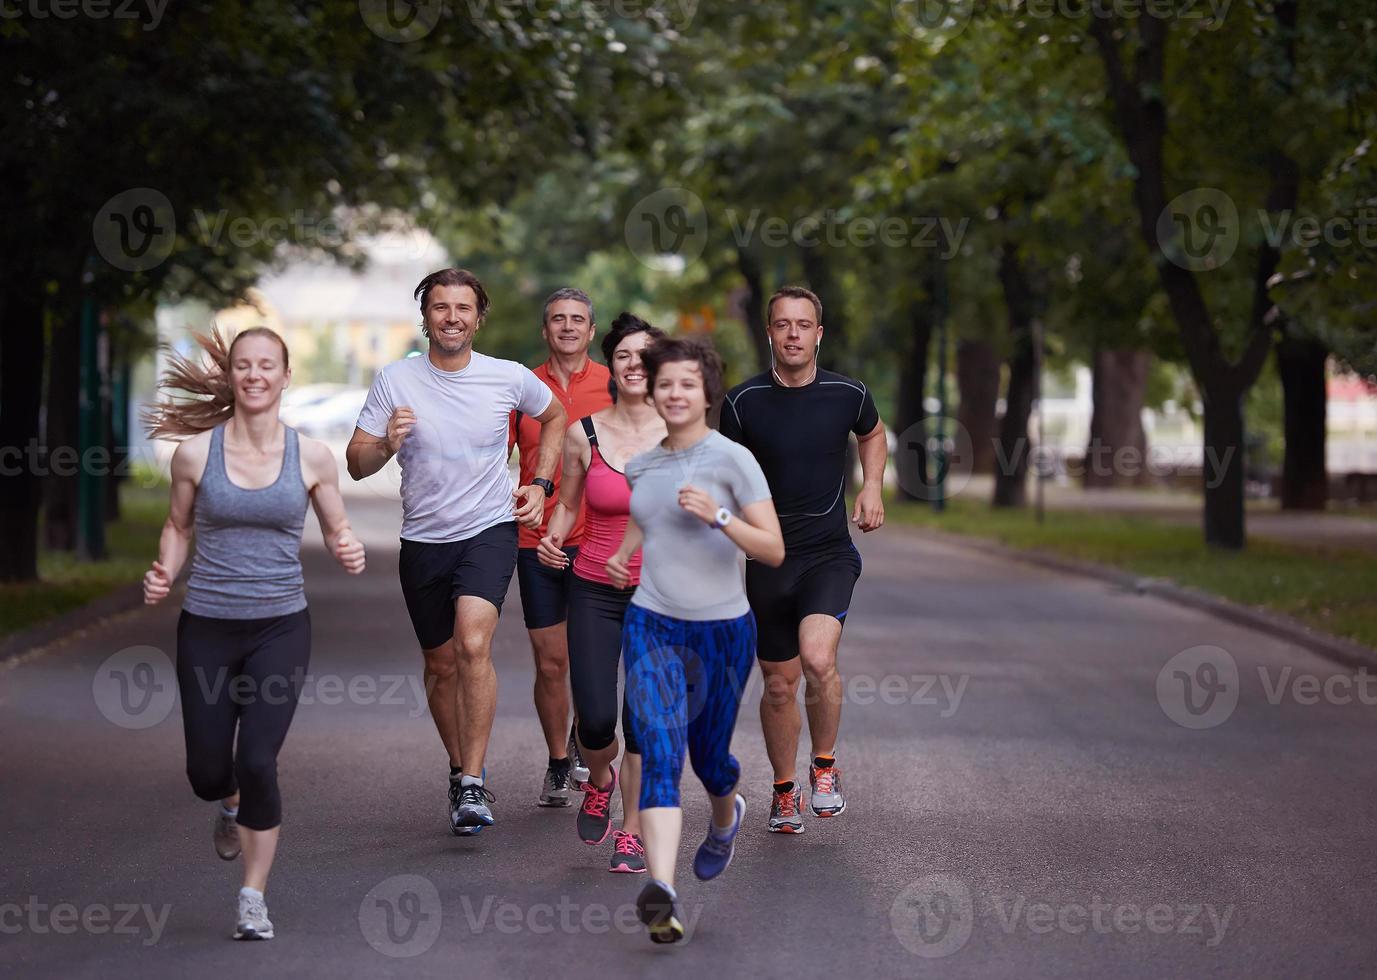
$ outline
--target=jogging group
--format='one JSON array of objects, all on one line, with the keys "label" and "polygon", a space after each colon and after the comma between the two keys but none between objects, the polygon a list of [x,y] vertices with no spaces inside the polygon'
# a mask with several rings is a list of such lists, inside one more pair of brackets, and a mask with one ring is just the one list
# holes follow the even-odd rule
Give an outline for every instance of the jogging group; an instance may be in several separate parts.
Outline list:
[{"label": "jogging group", "polygon": [[[498,823],[485,765],[498,695],[491,645],[513,572],[534,657],[534,703],[549,754],[537,805],[576,808],[575,831],[586,845],[610,844],[610,871],[647,874],[635,906],[654,943],[673,943],[685,935],[674,884],[681,833],[680,785],[685,753],[711,801],[711,820],[692,862],[696,877],[713,880],[728,868],[747,809],[731,741],[746,684],[757,661],[764,681],[759,713],[773,776],[768,831],[803,834],[806,816],[835,819],[847,810],[836,753],[842,694],[836,651],[862,565],[848,523],[868,532],[882,526],[886,432],[866,385],[817,366],[824,329],[821,302],[803,287],[784,287],[769,300],[766,321],[772,368],[724,392],[722,359],[704,338],[674,338],[628,312],[600,332],[590,297],[578,288],[559,288],[544,304],[541,327],[549,358],[535,369],[474,350],[490,298],[471,272],[449,267],[426,276],[415,289],[429,350],[386,365],[374,378],[346,451],[347,474],[362,481],[397,457],[401,471],[400,587],[422,656],[429,711],[448,759],[447,806],[450,833],[471,836]],[[164,600],[190,560],[175,653],[190,782],[198,798],[217,803],[212,842],[221,859],[244,861],[234,938],[273,938],[264,895],[283,817],[275,763],[295,711],[310,654],[311,630],[299,553],[307,504],[315,509],[327,548],[347,573],[363,573],[366,551],[348,521],[332,451],[279,421],[279,404],[292,376],[285,342],[266,326],[223,337],[202,338],[209,361],[175,356],[159,387],[191,396],[162,401],[146,415],[151,435],[180,440],[171,461],[171,503],[157,558],[143,580],[146,603]],[[289,697],[235,699],[235,684],[201,684],[208,671],[246,679],[255,691],[287,679]],[[850,435],[856,435],[863,484],[847,514]],[[804,783],[797,770],[802,683],[811,744]],[[508,475],[512,449],[519,451],[519,486]],[[612,799],[620,792],[622,825],[612,827]],[[605,364],[588,356],[597,338]]]}]

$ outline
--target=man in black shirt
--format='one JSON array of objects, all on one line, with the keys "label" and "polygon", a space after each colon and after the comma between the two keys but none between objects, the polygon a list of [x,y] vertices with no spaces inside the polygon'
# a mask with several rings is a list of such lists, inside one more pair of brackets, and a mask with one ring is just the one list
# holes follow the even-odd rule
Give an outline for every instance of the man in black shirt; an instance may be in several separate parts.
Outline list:
[{"label": "man in black shirt", "polygon": [[821,303],[810,290],[787,286],[770,298],[766,320],[774,367],[730,390],[721,411],[720,432],[750,449],[766,474],[780,519],[786,547],[786,561],[777,569],[749,561],[746,576],[747,594],[758,624],[758,657],[766,684],[760,714],[775,780],[769,830],[782,833],[803,833],[802,796],[795,772],[801,721],[795,700],[801,677],[807,677],[806,702],[812,748],[810,769],[810,807],[817,817],[839,816],[845,809],[834,752],[841,712],[842,685],[836,666],[837,647],[862,561],[850,539],[845,498],[848,435],[857,435],[864,482],[850,518],[864,533],[883,526],[882,480],[887,457],[886,431],[868,389],[859,381],[818,368],[817,357],[823,332]]}]

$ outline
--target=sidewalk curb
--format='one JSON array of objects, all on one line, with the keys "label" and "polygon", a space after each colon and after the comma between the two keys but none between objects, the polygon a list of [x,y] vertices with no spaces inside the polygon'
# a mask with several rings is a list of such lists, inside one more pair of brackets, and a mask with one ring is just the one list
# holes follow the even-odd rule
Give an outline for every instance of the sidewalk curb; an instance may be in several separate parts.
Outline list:
[{"label": "sidewalk curb", "polygon": [[16,667],[40,655],[44,649],[94,626],[104,620],[143,607],[143,582],[136,582],[116,589],[66,613],[13,634],[0,641],[0,671]]},{"label": "sidewalk curb", "polygon": [[1377,649],[1317,630],[1290,616],[1246,605],[1163,579],[1144,576],[1100,563],[1060,556],[1042,551],[1022,549],[982,538],[929,528],[912,528],[917,534],[958,547],[1112,583],[1140,594],[1150,595],[1210,614],[1218,618],[1285,640],[1347,667],[1377,669]]}]

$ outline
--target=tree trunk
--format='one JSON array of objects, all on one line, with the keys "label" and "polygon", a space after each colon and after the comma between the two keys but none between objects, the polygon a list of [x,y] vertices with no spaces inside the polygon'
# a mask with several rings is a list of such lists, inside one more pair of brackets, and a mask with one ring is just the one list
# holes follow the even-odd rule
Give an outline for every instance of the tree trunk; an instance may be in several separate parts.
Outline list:
[{"label": "tree trunk", "polygon": [[824,338],[819,356],[819,365],[828,369],[842,371],[847,363],[847,326],[845,305],[840,292],[836,287],[832,267],[831,258],[822,245],[801,248],[802,268],[809,287],[818,297],[823,307]]},{"label": "tree trunk", "polygon": [[1028,434],[1035,381],[1035,362],[1032,325],[1034,306],[1032,288],[1014,245],[1007,242],[1001,248],[999,275],[1008,313],[1008,327],[1013,349],[1008,360],[1009,378],[1005,399],[1006,409],[1000,421],[996,454],[995,484],[992,504],[996,507],[1023,507],[1026,502],[1026,479],[1031,455]]},{"label": "tree trunk", "polygon": [[930,501],[935,493],[927,461],[927,456],[924,396],[934,312],[930,298],[925,297],[913,303],[910,316],[911,328],[900,365],[894,427],[897,438],[894,461],[898,496],[903,499],[918,501]]},{"label": "tree trunk", "polygon": [[38,447],[42,390],[43,340],[43,314],[42,295],[36,284],[23,278],[11,280],[0,299],[0,503],[0,582],[31,582],[37,578],[38,528],[41,484],[29,453]]},{"label": "tree trunk", "polygon": [[[105,521],[116,521],[121,517],[120,500],[120,488],[126,477],[129,455],[130,436],[128,423],[129,393],[132,371],[126,357],[112,349],[108,409],[106,416],[106,444],[110,462],[109,476],[106,481],[105,510]],[[111,340],[113,346],[114,338],[112,331]]]},{"label": "tree trunk", "polygon": [[1313,338],[1300,336],[1286,323],[1276,345],[1277,365],[1284,396],[1284,423],[1285,445],[1281,484],[1281,507],[1286,510],[1323,511],[1327,506],[1328,480],[1326,465],[1326,428],[1327,414],[1326,362],[1329,353],[1324,344]]},{"label": "tree trunk", "polygon": [[766,332],[765,307],[767,296],[765,292],[761,267],[757,258],[748,248],[738,247],[737,252],[738,268],[745,280],[746,294],[742,301],[742,314],[748,338],[755,352],[759,371],[769,371],[771,366],[769,342]]},{"label": "tree trunk", "polygon": [[43,484],[44,547],[54,551],[75,551],[77,544],[77,527],[79,508],[79,419],[81,384],[81,345],[79,308],[70,303],[59,303],[51,309],[45,422],[43,440],[46,451],[46,471]]},{"label": "tree trunk", "polygon": [[993,346],[984,339],[959,340],[956,351],[956,377],[959,395],[957,422],[969,434],[972,454],[971,473],[992,474],[995,469],[995,448],[997,425],[997,403],[1001,379],[1000,362]]},{"label": "tree trunk", "polygon": [[1110,488],[1121,485],[1146,485],[1149,481],[1146,438],[1142,423],[1142,411],[1151,359],[1150,352],[1138,350],[1095,350],[1092,363],[1092,412],[1083,479],[1085,488]]},{"label": "tree trunk", "polygon": [[1244,503],[1245,474],[1244,425],[1241,392],[1229,393],[1222,383],[1202,387],[1204,407],[1204,453],[1202,463],[1202,479],[1204,490],[1204,531],[1206,543],[1217,546],[1241,549],[1246,541],[1246,525]]},{"label": "tree trunk", "polygon": [[[1168,207],[1165,146],[1169,113],[1166,72],[1169,24],[1165,18],[1147,17],[1135,20],[1132,69],[1121,56],[1120,35],[1129,32],[1122,17],[1092,17],[1088,28],[1099,49],[1120,132],[1135,173],[1134,196],[1141,233],[1151,253],[1170,259],[1155,263],[1195,380],[1206,406],[1204,525],[1207,545],[1238,550],[1245,546],[1244,481],[1241,399],[1260,373],[1271,346],[1275,308],[1269,296],[1270,282],[1279,260],[1279,249],[1265,243],[1259,245],[1252,306],[1243,353],[1232,363],[1223,353],[1221,341],[1195,271],[1180,263],[1178,242],[1162,239],[1159,230]],[[1272,216],[1294,211],[1299,195],[1299,168],[1278,144],[1267,153],[1271,181],[1264,207]],[[1270,8],[1279,30],[1285,69],[1280,88],[1288,93],[1295,88],[1297,0],[1279,0]],[[1219,470],[1216,481],[1208,478],[1211,454]]]}]

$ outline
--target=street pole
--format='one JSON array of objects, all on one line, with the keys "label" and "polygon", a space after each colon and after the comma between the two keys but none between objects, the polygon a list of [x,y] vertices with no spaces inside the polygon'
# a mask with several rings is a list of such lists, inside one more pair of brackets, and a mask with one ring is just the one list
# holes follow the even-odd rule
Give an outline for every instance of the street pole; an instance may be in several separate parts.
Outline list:
[{"label": "street pole", "polygon": [[948,457],[945,444],[946,440],[947,395],[946,382],[948,296],[946,268],[942,260],[937,258],[933,279],[933,305],[937,338],[936,379],[937,399],[939,403],[935,447],[931,454],[936,471],[934,485],[933,510],[941,514],[945,508],[945,485],[948,466]]},{"label": "street pole", "polygon": [[1042,404],[1043,396],[1043,325],[1040,317],[1034,316],[1031,327],[1034,361],[1034,403],[1037,414],[1037,451],[1039,459],[1035,463],[1034,469],[1035,483],[1035,520],[1040,526],[1044,520],[1044,487],[1047,456],[1045,445],[1045,415]]},{"label": "street pole", "polygon": [[80,373],[78,438],[79,446],[77,553],[83,560],[100,560],[105,557],[104,510],[103,476],[109,466],[102,466],[96,461],[105,454],[105,442],[102,421],[102,383],[100,329],[95,301],[88,296],[83,302],[80,323]]}]

